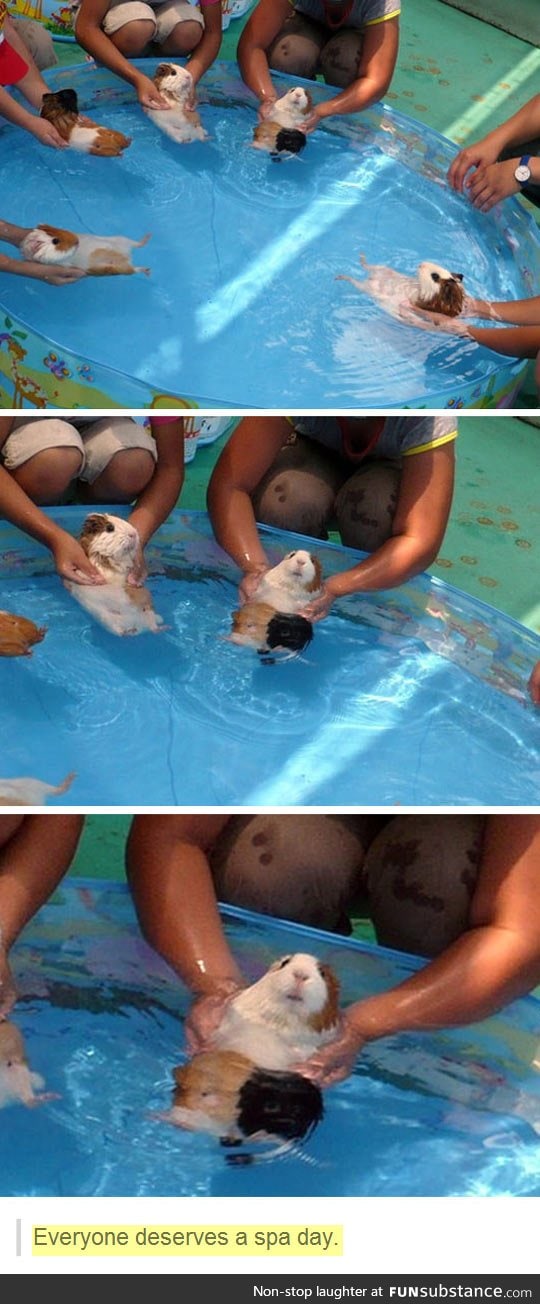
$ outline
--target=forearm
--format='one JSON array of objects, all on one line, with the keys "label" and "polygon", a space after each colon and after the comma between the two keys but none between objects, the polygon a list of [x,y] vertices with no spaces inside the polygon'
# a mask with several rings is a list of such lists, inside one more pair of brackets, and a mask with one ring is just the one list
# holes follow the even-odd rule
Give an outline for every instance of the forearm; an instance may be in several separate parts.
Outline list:
[{"label": "forearm", "polygon": [[[540,350],[540,324],[536,326],[517,326],[511,330],[499,329],[492,327],[478,327],[472,326],[468,328],[469,336],[478,343],[500,354],[515,358],[535,358]],[[493,305],[497,310],[505,305]]]},{"label": "forearm", "polygon": [[15,101],[10,94],[0,87],[0,116],[3,117],[13,125],[20,127],[27,130],[31,127],[34,119],[33,115],[22,105]]},{"label": "forearm", "polygon": [[507,147],[522,142],[540,134],[540,95],[537,95],[505,122],[484,137],[482,142],[494,146],[498,152]]},{"label": "forearm", "polygon": [[20,828],[0,852],[0,949],[8,951],[23,927],[50,895],[67,871],[75,853],[84,822],[83,815],[29,815],[24,818]]},{"label": "forearm", "polygon": [[471,307],[468,315],[479,316],[518,325],[530,326],[536,324],[540,325],[540,295],[515,301],[492,302],[480,300],[470,300]]},{"label": "forearm", "polygon": [[205,30],[201,42],[187,62],[186,66],[196,84],[204,74],[213,64],[219,53],[222,37],[221,31],[209,32]]},{"label": "forearm", "polygon": [[19,247],[23,239],[28,233],[30,228],[21,227],[15,224],[10,223],[4,220],[0,220],[0,242],[9,243],[16,247]]},{"label": "forearm", "polygon": [[231,557],[245,574],[267,568],[269,564],[259,536],[252,502],[247,492],[231,485],[224,485],[210,491],[208,499],[209,514],[216,539],[220,545]]},{"label": "forearm", "polygon": [[260,101],[269,100],[275,100],[276,94],[272,81],[266,53],[261,47],[253,46],[244,49],[240,41],[238,52],[238,61],[242,79]]},{"label": "forearm", "polygon": [[347,1010],[347,1019],[363,1042],[406,1031],[428,1031],[446,1027],[461,1026],[488,1018],[510,1002],[527,993],[540,982],[540,959],[537,941],[524,939],[519,933],[498,926],[487,926],[474,929],[464,934],[439,957],[428,963],[422,971],[390,991],[357,1003]]},{"label": "forearm", "polygon": [[176,467],[156,468],[153,478],[138,500],[129,518],[130,522],[138,531],[143,549],[153,534],[166,519],[176,505],[182,488],[184,476],[183,460]]},{"label": "forearm", "polygon": [[76,25],[76,38],[80,45],[100,64],[106,67],[131,85],[136,86],[140,73],[118,49],[101,28],[97,25],[79,21]]},{"label": "forearm", "polygon": [[[242,981],[242,977],[226,941],[222,926],[206,851],[193,841],[181,840],[168,825],[162,833],[162,822],[176,817],[142,816],[135,820],[130,833],[127,850],[127,872],[141,928],[150,945],[165,959],[195,995],[212,994],[225,983]],[[226,822],[228,817],[211,817],[216,833]]]},{"label": "forearm", "polygon": [[327,584],[336,599],[357,592],[370,592],[398,587],[423,571],[435,559],[441,539],[422,539],[401,534],[388,540],[372,554],[357,566],[331,577]]},{"label": "forearm", "polygon": [[365,77],[358,80],[330,100],[324,101],[317,105],[317,116],[321,118],[338,115],[345,115],[363,111],[382,98],[388,87],[388,82]]}]

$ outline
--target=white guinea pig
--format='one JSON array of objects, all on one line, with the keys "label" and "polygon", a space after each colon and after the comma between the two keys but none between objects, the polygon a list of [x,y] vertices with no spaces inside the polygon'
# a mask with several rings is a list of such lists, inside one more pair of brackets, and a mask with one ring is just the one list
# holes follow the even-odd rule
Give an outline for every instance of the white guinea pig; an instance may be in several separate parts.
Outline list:
[{"label": "white guinea pig", "polygon": [[148,275],[151,269],[134,267],[131,261],[132,250],[144,246],[150,238],[149,233],[138,241],[122,236],[98,236],[90,234],[79,234],[46,224],[41,224],[27,233],[20,245],[23,256],[29,260],[44,264],[71,266],[84,270],[88,274],[97,276],[142,273]]},{"label": "white guinea pig", "polygon": [[18,1102],[31,1106],[58,1098],[56,1094],[48,1093],[37,1095],[35,1091],[44,1085],[42,1077],[31,1071],[27,1061],[23,1038],[18,1028],[7,1019],[0,1023],[0,1108]]},{"label": "white guinea pig", "polygon": [[79,604],[109,630],[118,635],[134,635],[144,632],[157,632],[163,625],[162,619],[154,610],[150,593],[146,588],[128,584],[128,578],[136,563],[140,550],[140,541],[137,529],[127,521],[111,514],[93,513],[86,518],[80,536],[80,542],[89,559],[106,581],[104,585],[86,585],[64,580],[65,586]]},{"label": "white guinea pig", "polygon": [[417,274],[417,291],[416,306],[452,317],[457,316],[461,313],[464,300],[463,277],[462,273],[455,273],[430,262],[423,262],[418,265]]},{"label": "white guinea pig", "polygon": [[308,551],[301,549],[287,554],[279,564],[269,570],[262,576],[252,597],[254,602],[270,604],[276,611],[286,614],[297,613],[321,592],[322,584],[322,574],[320,562]]},{"label": "white guinea pig", "polygon": [[336,1035],[339,1019],[339,984],[332,970],[311,954],[296,953],[277,960],[258,981],[236,995],[229,1003],[211,1044],[217,1050],[230,1050],[247,1057],[259,1067],[274,1070],[284,1070],[308,1057]]},{"label": "white guinea pig", "polygon": [[55,786],[31,777],[26,777],[11,779],[0,779],[0,806],[36,806],[45,804],[48,797],[62,794],[69,789],[75,777],[75,773],[71,772],[59,785]]},{"label": "white guinea pig", "polygon": [[153,81],[160,94],[168,103],[170,107],[166,109],[152,109],[145,107],[145,112],[152,122],[177,143],[190,143],[197,140],[204,141],[208,139],[208,134],[203,127],[198,113],[194,110],[186,107],[193,93],[193,79],[188,70],[182,66],[170,63],[163,63],[158,66],[154,75]]}]

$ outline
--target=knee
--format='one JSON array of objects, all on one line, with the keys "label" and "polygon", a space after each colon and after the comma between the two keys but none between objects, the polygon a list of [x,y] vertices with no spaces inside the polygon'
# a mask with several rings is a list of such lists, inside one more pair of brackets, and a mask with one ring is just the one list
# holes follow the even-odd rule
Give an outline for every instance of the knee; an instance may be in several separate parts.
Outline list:
[{"label": "knee", "polygon": [[322,484],[306,472],[298,470],[277,472],[263,487],[255,497],[254,504],[256,516],[262,523],[321,539],[327,539],[328,523],[333,511],[334,493],[328,486]]},{"label": "knee", "polygon": [[199,22],[189,20],[177,24],[161,47],[164,53],[183,55],[191,53],[200,43],[204,30]]},{"label": "knee", "polygon": [[154,472],[155,464],[151,453],[143,449],[124,449],[114,454],[106,468],[91,486],[91,495],[94,501],[121,502],[129,502],[142,493],[150,481]]},{"label": "knee", "polygon": [[336,500],[336,513],[338,528],[344,545],[365,551],[372,552],[391,537],[399,490],[400,472],[398,468],[378,466],[356,474],[343,485]]},{"label": "knee", "polygon": [[14,478],[34,502],[41,505],[53,505],[59,501],[72,481],[77,478],[82,466],[83,458],[82,453],[76,448],[62,446],[45,450],[32,457],[21,467],[12,473]]},{"label": "knee", "polygon": [[117,32],[113,34],[110,38],[121,53],[127,56],[140,56],[151,41],[155,31],[155,25],[149,20],[140,19],[128,23]]},{"label": "knee", "polygon": [[347,87],[357,79],[361,50],[361,38],[355,33],[345,33],[343,38],[337,37],[332,39],[323,47],[320,57],[320,67],[326,83],[339,87]]},{"label": "knee", "polygon": [[314,50],[312,44],[300,36],[291,34],[283,37],[276,42],[269,55],[269,63],[273,70],[308,79],[315,79],[318,63],[318,50]]},{"label": "knee", "polygon": [[37,68],[41,71],[56,65],[58,61],[51,36],[41,22],[25,19],[15,18],[16,29],[35,62]]}]

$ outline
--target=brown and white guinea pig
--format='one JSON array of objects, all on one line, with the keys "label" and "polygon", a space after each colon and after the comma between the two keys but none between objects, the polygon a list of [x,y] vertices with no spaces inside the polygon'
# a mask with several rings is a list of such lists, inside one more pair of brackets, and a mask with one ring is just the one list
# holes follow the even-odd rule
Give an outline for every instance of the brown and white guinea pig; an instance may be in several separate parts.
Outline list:
[{"label": "brown and white guinea pig", "polygon": [[297,613],[318,595],[322,588],[322,572],[319,560],[306,550],[300,549],[291,552],[284,557],[280,563],[263,574],[253,595],[254,601],[270,604],[277,612],[293,614]]},{"label": "brown and white guinea pig", "polygon": [[42,1077],[38,1074],[31,1071],[29,1067],[23,1038],[18,1028],[7,1019],[0,1023],[0,1107],[19,1102],[30,1107],[59,1097],[54,1093],[35,1094],[44,1084]]},{"label": "brown and white guinea pig", "polygon": [[415,302],[416,306],[452,317],[458,316],[462,311],[464,300],[463,277],[461,273],[451,272],[435,264],[427,262],[423,262],[418,265],[417,274],[417,296]]},{"label": "brown and white guinea pig", "polygon": [[262,1069],[284,1070],[301,1060],[309,1058],[317,1049],[336,1036],[339,1022],[339,983],[331,968],[311,954],[296,953],[278,959],[259,980],[233,997],[226,1007],[221,1022],[212,1039],[215,1050],[230,1050],[245,1056]]},{"label": "brown and white guinea pig", "polygon": [[232,633],[228,637],[231,642],[254,649],[259,656],[263,664],[274,664],[276,659],[275,653],[286,653],[288,657],[300,654],[314,637],[311,623],[300,615],[279,612],[266,603],[249,602],[232,614]]},{"label": "brown and white guinea pig", "polygon": [[293,154],[301,152],[306,145],[305,122],[312,110],[312,96],[302,86],[291,89],[273,105],[271,116],[258,124],[253,133],[253,147],[268,152],[274,157],[284,153]]},{"label": "brown and white guinea pig", "polygon": [[119,636],[139,634],[143,632],[158,632],[163,625],[162,619],[154,610],[151,596],[147,588],[128,584],[128,578],[134,567],[139,554],[140,541],[137,529],[127,521],[114,515],[102,513],[91,513],[85,520],[79,538],[82,547],[91,562],[107,583],[100,585],[83,585],[64,580],[65,586],[79,604],[111,632]]},{"label": "brown and white guinea pig", "polygon": [[193,93],[193,78],[187,69],[179,65],[171,63],[162,63],[157,68],[153,78],[154,83],[161,96],[168,102],[170,108],[156,110],[145,107],[145,112],[152,122],[174,141],[178,143],[190,143],[197,140],[204,141],[208,139],[208,134],[202,125],[198,112],[186,107]]},{"label": "brown and white guinea pig", "polygon": [[79,114],[77,94],[71,87],[59,91],[43,94],[40,116],[52,124],[69,147],[79,152],[105,157],[119,157],[131,143],[131,138],[111,128],[82,122]]},{"label": "brown and white guinea pig", "polygon": [[39,627],[28,618],[0,610],[0,657],[32,656],[32,646],[42,641],[47,631],[45,627]]},{"label": "brown and white guinea pig", "polygon": [[91,275],[98,276],[142,273],[149,276],[150,268],[134,267],[131,261],[132,250],[144,246],[151,237],[148,233],[139,242],[123,236],[98,236],[90,234],[79,234],[46,224],[41,224],[28,232],[19,246],[25,258],[38,263],[79,267]]},{"label": "brown and white guinea pig", "polygon": [[192,1060],[173,1071],[175,1086],[170,1112],[161,1116],[162,1120],[189,1131],[204,1132],[219,1138],[223,1146],[238,1147],[244,1142],[278,1142],[279,1149],[266,1154],[237,1153],[226,1157],[229,1163],[257,1162],[260,1158],[272,1158],[281,1151],[290,1149],[294,1143],[306,1139],[323,1116],[323,1103],[320,1089],[298,1073],[265,1070],[258,1067],[248,1058],[231,1051],[209,1051],[194,1056]]},{"label": "brown and white guinea pig", "polygon": [[0,806],[33,806],[44,805],[49,797],[62,794],[68,790],[76,776],[74,772],[70,772],[59,785],[55,786],[31,777],[27,777],[12,779],[0,779]]}]

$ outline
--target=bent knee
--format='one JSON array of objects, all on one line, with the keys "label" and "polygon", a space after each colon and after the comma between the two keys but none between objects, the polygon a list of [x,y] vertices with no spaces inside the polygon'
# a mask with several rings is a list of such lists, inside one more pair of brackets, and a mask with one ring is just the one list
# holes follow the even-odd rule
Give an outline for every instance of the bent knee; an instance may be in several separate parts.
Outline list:
[{"label": "bent knee", "polygon": [[362,38],[360,33],[350,31],[331,38],[323,48],[320,55],[320,67],[326,83],[339,87],[347,87],[358,78],[361,53],[362,49]]},{"label": "bent knee", "polygon": [[270,67],[276,71],[285,73],[310,80],[315,78],[319,61],[319,51],[309,39],[297,34],[291,34],[283,37],[277,41],[268,56]]},{"label": "bent knee", "polygon": [[149,20],[140,19],[130,22],[109,37],[120,52],[126,55],[136,56],[141,54],[150,43],[155,31],[155,25]]}]

